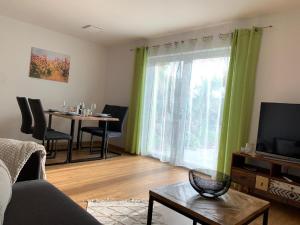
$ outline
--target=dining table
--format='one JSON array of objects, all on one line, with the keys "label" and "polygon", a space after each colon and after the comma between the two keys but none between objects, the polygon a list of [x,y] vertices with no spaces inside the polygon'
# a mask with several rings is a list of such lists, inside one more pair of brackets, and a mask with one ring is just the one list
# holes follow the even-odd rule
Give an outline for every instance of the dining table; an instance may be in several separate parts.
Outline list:
[{"label": "dining table", "polygon": [[[108,116],[102,117],[104,116],[89,115],[91,116],[82,116],[82,115],[65,112],[51,111],[49,110],[44,112],[49,115],[48,124],[48,128],[51,129],[52,123],[52,116],[66,119],[71,121],[70,130],[70,134],[71,138],[69,146],[67,150],[67,155],[65,163],[79,162],[95,160],[100,159],[106,159],[107,157],[107,146],[106,141],[107,143],[108,124],[112,122],[118,122],[119,120],[120,119]],[[103,132],[100,155],[96,157],[90,158],[72,160],[72,153],[74,142],[74,138],[75,124],[76,120],[78,122],[77,131],[77,136],[76,149],[79,149],[80,145],[80,134],[82,123],[82,121],[95,121],[99,122],[99,121],[103,122],[104,127]],[[49,142],[48,141],[47,146],[49,146]]]}]

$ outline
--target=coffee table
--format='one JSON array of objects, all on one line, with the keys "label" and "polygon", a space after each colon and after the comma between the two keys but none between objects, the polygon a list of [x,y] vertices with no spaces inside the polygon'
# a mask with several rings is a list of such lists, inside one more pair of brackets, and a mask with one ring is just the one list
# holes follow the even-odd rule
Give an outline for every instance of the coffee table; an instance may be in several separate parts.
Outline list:
[{"label": "coffee table", "polygon": [[268,225],[268,212],[270,207],[270,203],[264,200],[239,192],[231,189],[225,194],[216,199],[207,199],[202,197],[193,189],[189,183],[181,183],[179,184],[170,185],[155,189],[149,191],[149,200],[147,225],[151,225],[152,219],[153,205],[154,201],[158,202],[167,207],[189,218],[193,221],[193,225],[199,223],[203,225],[244,225],[248,224],[263,214],[263,225]]}]

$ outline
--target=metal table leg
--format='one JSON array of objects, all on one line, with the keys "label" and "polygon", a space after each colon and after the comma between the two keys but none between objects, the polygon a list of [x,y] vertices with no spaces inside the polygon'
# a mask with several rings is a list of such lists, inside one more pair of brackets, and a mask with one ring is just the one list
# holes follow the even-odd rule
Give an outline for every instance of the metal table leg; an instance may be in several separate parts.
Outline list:
[{"label": "metal table leg", "polygon": [[104,129],[102,138],[101,149],[102,150],[101,153],[101,157],[105,159],[107,158],[107,149],[106,145],[107,137],[107,132],[108,122],[106,121],[104,121]]},{"label": "metal table leg", "polygon": [[268,225],[268,219],[269,209],[268,209],[264,212],[263,217],[263,225]]},{"label": "metal table leg", "polygon": [[149,200],[148,210],[147,221],[147,225],[151,225],[152,223],[153,206],[154,201],[152,197],[150,195]]},{"label": "metal table leg", "polygon": [[69,140],[69,146],[67,154],[67,161],[69,164],[72,160],[72,151],[73,143],[74,133],[75,121],[73,118],[71,121],[71,127],[70,132],[71,140]]},{"label": "metal table leg", "polygon": [[[52,123],[52,114],[49,114],[48,121],[48,129],[51,129]],[[48,139],[47,142],[46,149],[48,153],[50,149],[50,142]]]},{"label": "metal table leg", "polygon": [[81,145],[80,140],[80,134],[82,123],[81,119],[80,121],[79,119],[78,124],[77,135],[77,139],[76,148],[79,149],[80,149],[80,143]]}]

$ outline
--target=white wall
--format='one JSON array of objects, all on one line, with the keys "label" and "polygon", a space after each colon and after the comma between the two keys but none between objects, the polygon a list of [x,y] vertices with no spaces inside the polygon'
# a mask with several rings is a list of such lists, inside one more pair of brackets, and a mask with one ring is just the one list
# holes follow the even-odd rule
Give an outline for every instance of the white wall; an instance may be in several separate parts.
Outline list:
[{"label": "white wall", "polygon": [[[129,50],[133,48],[139,44],[137,43],[132,43],[124,45],[118,45],[110,48],[108,52],[106,84],[105,93],[105,100],[107,104],[110,104],[124,106],[129,106],[130,100],[131,91],[133,75],[134,59],[134,51]],[[111,140],[111,143],[118,146],[123,147],[125,146],[125,137],[124,135],[120,138]],[[125,124],[124,131],[126,131],[126,122]]]},{"label": "white wall", "polygon": [[266,29],[263,36],[259,62],[257,70],[257,74],[255,96],[254,106],[249,140],[254,143],[256,142],[259,116],[260,104],[262,101],[273,102],[300,103],[300,41],[300,11],[295,11],[289,13],[265,17],[260,19],[265,24],[272,24],[274,27],[270,29]]},{"label": "white wall", "polygon": [[[7,138],[15,138],[25,140],[29,140],[31,136],[22,134],[19,131],[21,123],[21,115],[16,100],[16,96],[23,96],[41,99],[45,109],[61,107],[64,100],[71,106],[83,101],[89,104],[96,103],[99,109],[103,107],[106,69],[106,49],[98,45],[36,26],[10,19],[6,17],[0,17],[0,103],[0,137]],[[36,47],[45,49],[70,55],[71,59],[69,82],[65,83],[32,78],[28,76],[29,70],[31,47]],[[53,125],[55,129],[68,132],[70,128],[70,121],[55,118]]]},{"label": "white wall", "polygon": [[[281,14],[272,15],[250,19],[249,20],[237,21],[230,23],[197,30],[185,33],[156,38],[148,40],[149,45],[172,41],[204,36],[212,34],[231,32],[235,28],[273,25],[274,27],[269,29],[265,29],[262,41],[261,51],[258,66],[254,106],[249,139],[250,142],[256,142],[260,102],[262,101],[291,102],[300,103],[300,63],[299,59],[300,45],[300,11],[296,10]],[[106,101],[112,103],[129,104],[134,58],[133,53],[128,50],[134,46],[139,46],[139,42],[126,45],[118,46],[109,49],[106,97]]]},{"label": "white wall", "polygon": [[107,75],[106,80],[105,99],[107,103],[112,104],[128,106],[130,101],[131,88],[133,75],[134,57],[134,51],[130,51],[132,44],[124,45],[115,46],[109,49],[108,53],[107,64]]}]

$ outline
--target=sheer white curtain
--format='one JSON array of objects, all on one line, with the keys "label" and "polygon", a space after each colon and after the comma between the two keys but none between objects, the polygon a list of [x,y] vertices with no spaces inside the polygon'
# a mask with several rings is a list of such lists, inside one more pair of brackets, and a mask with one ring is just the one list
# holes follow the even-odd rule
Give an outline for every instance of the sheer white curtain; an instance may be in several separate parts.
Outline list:
[{"label": "sheer white curtain", "polygon": [[216,169],[217,164],[219,135],[222,108],[229,62],[230,48],[230,39],[209,38],[155,47],[150,49],[146,75],[146,80],[141,145],[142,155],[151,156],[176,165],[194,168],[205,168]]}]

